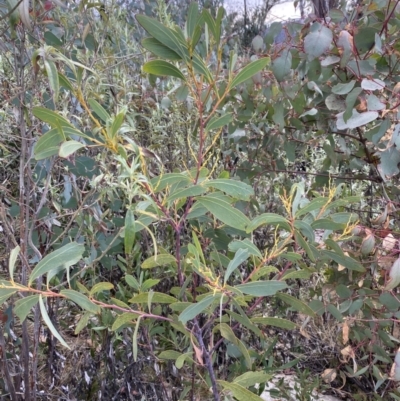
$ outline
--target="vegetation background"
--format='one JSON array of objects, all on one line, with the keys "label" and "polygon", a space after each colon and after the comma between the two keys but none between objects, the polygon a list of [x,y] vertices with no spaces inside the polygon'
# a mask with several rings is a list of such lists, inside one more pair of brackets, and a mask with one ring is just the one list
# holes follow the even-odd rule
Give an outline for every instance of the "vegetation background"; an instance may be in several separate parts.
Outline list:
[{"label": "vegetation background", "polygon": [[[1,0],[0,5],[0,123],[0,305],[1,396],[11,400],[260,400],[267,383],[280,373],[296,375],[295,400],[310,400],[331,393],[345,400],[400,400],[399,296],[400,272],[399,222],[400,104],[399,57],[400,53],[398,0],[373,0],[352,4],[313,2],[314,11],[301,22],[263,24],[273,3],[227,13],[218,0],[205,0],[198,3],[156,0],[65,3],[56,1]],[[294,399],[283,380],[275,380],[276,388],[270,392],[279,399]]]}]

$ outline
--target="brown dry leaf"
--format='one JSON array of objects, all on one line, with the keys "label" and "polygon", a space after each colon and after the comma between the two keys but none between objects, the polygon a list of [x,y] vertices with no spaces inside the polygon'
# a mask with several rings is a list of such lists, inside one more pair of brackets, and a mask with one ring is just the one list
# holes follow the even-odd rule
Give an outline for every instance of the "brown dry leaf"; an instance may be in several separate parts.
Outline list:
[{"label": "brown dry leaf", "polygon": [[348,346],[344,348],[341,350],[341,354],[344,356],[345,360],[345,362],[347,362],[349,358],[354,359],[355,358],[355,354],[353,349],[349,344]]},{"label": "brown dry leaf", "polygon": [[359,288],[361,288],[363,285],[364,281],[362,278],[358,283]]},{"label": "brown dry leaf", "polygon": [[330,383],[334,381],[336,379],[337,375],[336,370],[331,368],[329,369],[325,369],[321,376],[325,383]]},{"label": "brown dry leaf", "polygon": [[346,318],[343,324],[342,331],[343,343],[346,344],[349,340],[349,333],[350,329],[348,324],[348,320]]},{"label": "brown dry leaf", "polygon": [[198,362],[201,366],[204,366],[203,358],[203,354],[201,349],[197,346],[193,340],[193,339],[191,336],[191,341],[193,348],[195,352],[196,358]]},{"label": "brown dry leaf", "polygon": [[300,330],[299,329],[301,335],[302,335],[309,340],[311,340],[311,336],[305,331],[303,327],[301,327]]},{"label": "brown dry leaf", "polygon": [[396,244],[397,241],[392,234],[389,234],[383,239],[382,246],[383,249],[388,252],[392,250]]}]

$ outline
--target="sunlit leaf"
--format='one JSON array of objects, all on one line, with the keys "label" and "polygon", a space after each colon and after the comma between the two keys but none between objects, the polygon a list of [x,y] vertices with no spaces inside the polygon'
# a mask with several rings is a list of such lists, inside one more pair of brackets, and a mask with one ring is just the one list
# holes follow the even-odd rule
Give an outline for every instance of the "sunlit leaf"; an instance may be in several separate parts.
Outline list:
[{"label": "sunlit leaf", "polygon": [[74,140],[70,140],[61,144],[60,148],[59,149],[59,156],[63,158],[67,158],[78,150],[85,147],[85,145],[80,142]]},{"label": "sunlit leaf", "polygon": [[220,380],[216,380],[224,389],[229,390],[238,401],[262,401],[262,398],[253,393],[245,388],[243,386],[236,383],[231,383],[224,381]]},{"label": "sunlit leaf", "polygon": [[176,262],[176,258],[173,256],[169,254],[157,254],[159,255],[152,256],[145,260],[141,265],[142,269],[148,269],[156,267],[174,264],[175,266]]}]

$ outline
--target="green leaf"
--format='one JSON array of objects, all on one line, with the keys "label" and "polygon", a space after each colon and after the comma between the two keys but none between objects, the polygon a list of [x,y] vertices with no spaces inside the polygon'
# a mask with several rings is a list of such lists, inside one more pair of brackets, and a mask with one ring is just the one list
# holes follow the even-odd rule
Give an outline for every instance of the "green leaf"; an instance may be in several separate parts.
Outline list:
[{"label": "green leaf", "polygon": [[57,128],[61,125],[62,127],[66,127],[65,126],[74,128],[72,124],[69,121],[59,114],[46,108],[42,107],[33,107],[32,111],[34,116],[42,121],[43,121],[47,123],[53,128]]},{"label": "green leaf", "polygon": [[210,196],[206,196],[201,198],[197,198],[197,203],[198,203],[207,208],[208,211],[212,213],[215,217],[227,225],[241,230],[245,230],[250,224],[250,220],[240,211],[236,209],[229,203],[224,200],[220,199]]},{"label": "green leaf", "polygon": [[280,299],[291,306],[296,310],[304,314],[308,315],[312,317],[316,317],[314,312],[309,306],[298,299],[294,297],[287,294],[280,293],[276,296]]},{"label": "green leaf", "polygon": [[253,231],[259,227],[263,225],[270,225],[279,226],[279,227],[284,229],[290,233],[292,229],[287,219],[277,214],[271,213],[265,213],[258,216],[254,219],[251,222],[247,230],[249,232]]},{"label": "green leaf", "polygon": [[313,272],[308,270],[302,269],[304,270],[299,270],[291,271],[287,272],[282,278],[282,280],[295,279],[305,279],[305,280],[309,279]]},{"label": "green leaf", "polygon": [[34,155],[36,160],[41,160],[55,155],[59,153],[60,144],[66,139],[62,132],[59,131],[58,128],[55,128],[50,130],[40,137],[35,145],[34,150]]},{"label": "green leaf", "polygon": [[124,244],[125,254],[129,255],[132,251],[135,239],[135,219],[133,211],[130,209],[128,209],[125,218]]},{"label": "green leaf", "polygon": [[309,224],[304,221],[296,220],[295,219],[294,226],[294,227],[302,233],[308,240],[311,243],[315,242],[315,238],[314,231]]},{"label": "green leaf", "polygon": [[90,319],[92,316],[92,314],[88,312],[85,312],[80,319],[74,330],[74,334],[77,335],[89,324]]},{"label": "green leaf", "polygon": [[236,180],[230,179],[215,179],[213,180],[206,181],[201,184],[202,186],[211,187],[224,192],[229,195],[242,200],[249,200],[251,196],[255,194],[253,188],[249,185],[245,183]]},{"label": "green leaf", "polygon": [[111,133],[111,137],[116,137],[120,129],[125,118],[126,113],[126,109],[124,109],[116,115],[113,120],[110,129]]},{"label": "green leaf", "polygon": [[236,383],[230,383],[225,381],[219,380],[216,381],[225,389],[229,390],[238,401],[262,401],[262,398],[256,395],[242,386]]},{"label": "green leaf", "polygon": [[298,210],[297,211],[295,217],[298,218],[302,216],[315,210],[319,210],[326,205],[329,201],[329,199],[325,197],[319,197],[312,200],[312,201],[308,203],[302,208]]},{"label": "green leaf", "polygon": [[224,323],[223,323],[218,326],[218,327],[221,333],[221,336],[226,339],[230,342],[238,347],[244,358],[246,363],[246,367],[250,370],[252,366],[252,362],[248,351],[243,342],[236,337],[231,327]]},{"label": "green leaf", "polygon": [[246,81],[259,72],[269,64],[270,60],[269,58],[263,58],[252,62],[246,66],[236,75],[232,81],[228,86],[229,90]]},{"label": "green leaf", "polygon": [[176,265],[176,258],[173,256],[169,254],[157,254],[159,255],[152,256],[144,261],[141,265],[142,269],[148,269],[161,266],[168,265],[172,265],[170,264]]},{"label": "green leaf", "polygon": [[260,251],[250,240],[246,238],[246,239],[239,241],[234,241],[229,244],[229,250],[235,252],[240,248],[245,249],[249,252],[250,255],[253,255],[261,259],[262,255]]},{"label": "green leaf", "polygon": [[59,341],[62,345],[69,349],[71,349],[70,348],[55,328],[49,317],[41,294],[39,296],[39,303],[42,317],[45,323],[51,332]]},{"label": "green leaf", "polygon": [[58,72],[58,77],[60,86],[62,86],[66,88],[72,92],[74,92],[74,89],[71,83],[68,78],[67,78],[60,72]]},{"label": "green leaf", "polygon": [[154,192],[159,192],[170,186],[174,184],[180,183],[187,184],[191,183],[192,181],[190,177],[184,174],[180,173],[168,173],[154,178],[150,181],[153,188]]},{"label": "green leaf", "polygon": [[13,278],[15,266],[20,250],[20,246],[18,244],[16,247],[11,250],[9,258],[9,272],[10,280],[13,281]]},{"label": "green leaf", "polygon": [[314,23],[309,34],[305,37],[304,42],[304,51],[308,56],[310,60],[318,57],[329,50],[331,44],[333,39],[333,35],[332,31],[328,28],[318,23]]},{"label": "green leaf", "polygon": [[[17,289],[9,288],[0,288],[0,305],[1,305],[14,294],[18,291]],[[9,284],[12,286],[12,283]]]},{"label": "green leaf", "polygon": [[343,95],[347,94],[352,91],[356,82],[355,80],[351,80],[350,82],[344,83],[340,83],[332,87],[332,91],[334,94]]},{"label": "green leaf", "polygon": [[313,253],[311,248],[307,242],[298,230],[295,230],[294,234],[295,236],[296,243],[302,247],[306,252],[311,261],[315,262],[316,260],[314,253]]},{"label": "green leaf", "polygon": [[254,384],[265,383],[271,380],[273,376],[264,372],[247,372],[239,376],[234,379],[234,383],[247,388],[256,385]]},{"label": "green leaf", "polygon": [[199,17],[199,8],[198,3],[194,2],[191,2],[189,6],[187,19],[186,23],[186,27],[188,38],[192,38],[198,23]]},{"label": "green leaf", "polygon": [[116,318],[111,328],[112,331],[116,331],[123,326],[127,325],[128,324],[133,324],[134,321],[136,321],[139,315],[135,313],[127,312],[123,313]]},{"label": "green leaf", "polygon": [[140,285],[136,278],[133,276],[128,274],[125,276],[125,280],[128,285],[137,291],[139,291],[140,287]]},{"label": "green leaf", "polygon": [[132,339],[133,353],[133,357],[135,363],[137,361],[138,349],[137,336],[141,318],[141,316],[140,315],[137,319],[136,325],[135,328]]},{"label": "green leaf", "polygon": [[88,102],[91,108],[104,123],[105,123],[112,118],[111,117],[107,111],[94,99],[88,99]]},{"label": "green leaf", "polygon": [[270,280],[266,281],[259,281],[248,283],[238,285],[234,287],[236,289],[246,294],[259,297],[264,296],[270,296],[274,295],[279,291],[287,288],[287,284],[285,282],[274,280]]},{"label": "green leaf", "polygon": [[340,322],[344,321],[343,320],[343,316],[337,308],[333,304],[329,304],[327,307],[327,311],[331,313],[333,317],[334,317]]},{"label": "green leaf", "polygon": [[160,359],[171,360],[175,360],[183,354],[179,352],[174,350],[164,350],[166,351],[162,351],[157,357]]},{"label": "green leaf", "polygon": [[240,313],[240,315],[236,313],[229,310],[225,310],[231,317],[232,318],[245,327],[252,331],[258,336],[262,336],[262,332],[261,331],[257,326],[253,324],[243,311],[238,304],[234,301],[235,306],[239,309]]},{"label": "green leaf", "polygon": [[222,294],[217,294],[213,295],[209,295],[205,297],[200,301],[187,307],[179,316],[179,321],[180,321],[184,324],[185,324],[190,320],[194,319],[195,317],[201,313],[216,300],[220,299],[221,295]]},{"label": "green leaf", "polygon": [[346,224],[342,223],[337,223],[331,220],[327,219],[319,219],[310,224],[313,230],[321,229],[326,230],[333,230],[331,231],[340,230],[344,230],[346,226]]},{"label": "green leaf", "polygon": [[114,285],[112,283],[108,282],[101,282],[96,284],[95,284],[90,291],[90,296],[92,297],[93,295],[103,291],[109,291],[113,289],[114,287]]},{"label": "green leaf", "polygon": [[26,318],[27,316],[30,312],[32,307],[34,307],[39,301],[39,295],[35,294],[37,295],[31,295],[17,300],[13,309],[14,312],[20,320],[22,323]]},{"label": "green leaf", "polygon": [[154,60],[148,62],[143,65],[143,71],[147,73],[159,76],[171,76],[179,78],[185,81],[185,77],[179,69],[170,63],[166,61],[162,60]]},{"label": "green leaf", "polygon": [[287,76],[290,72],[292,67],[292,55],[290,51],[290,49],[283,49],[279,56],[273,59],[271,67],[271,69],[274,75],[278,82],[280,82],[284,81]]},{"label": "green leaf", "polygon": [[[152,295],[151,301],[157,303],[169,304],[177,302],[177,299],[169,295],[162,293],[157,292],[153,292]],[[136,304],[143,304],[148,303],[149,297],[149,292],[144,292],[146,293],[141,293],[133,296],[129,301],[129,303]]]},{"label": "green leaf", "polygon": [[82,245],[75,242],[70,242],[72,243],[67,244],[45,256],[35,267],[32,272],[29,279],[29,285],[31,285],[35,279],[53,269],[63,266],[65,269],[78,262],[82,257],[85,247]]},{"label": "green leaf", "polygon": [[268,326],[272,326],[277,327],[288,330],[292,330],[296,328],[297,326],[296,324],[286,319],[281,318],[269,317],[256,317],[251,319],[251,322],[256,324],[260,324]]},{"label": "green leaf", "polygon": [[220,115],[222,116],[216,115],[214,115],[209,121],[206,126],[206,131],[216,130],[224,126],[229,124],[232,120],[233,118],[233,113],[228,113],[224,114]]},{"label": "green leaf", "polygon": [[336,125],[339,130],[352,129],[360,127],[369,123],[375,120],[379,117],[379,113],[375,111],[367,111],[362,113],[358,113],[356,109],[353,109],[351,117],[345,121],[344,118],[344,112],[340,113],[336,115],[337,119]]},{"label": "green leaf", "polygon": [[176,32],[160,23],[156,19],[152,18],[142,15],[136,15],[136,18],[139,23],[152,37],[156,39],[164,45],[179,55],[187,61],[189,57],[187,46],[184,41],[179,39],[177,32]]},{"label": "green leaf", "polygon": [[144,48],[152,53],[157,56],[163,58],[173,61],[178,61],[182,60],[182,57],[174,51],[169,48],[154,38],[144,38],[141,43]]},{"label": "green leaf", "polygon": [[227,282],[230,276],[235,269],[241,264],[248,259],[250,255],[248,251],[244,249],[239,249],[235,254],[234,258],[231,260],[226,270],[224,277],[224,284]]},{"label": "green leaf", "polygon": [[344,266],[350,270],[352,270],[360,272],[364,272],[366,271],[362,264],[354,259],[348,256],[344,255],[340,255],[335,252],[328,250],[323,249],[325,250],[321,250],[322,255],[334,261],[340,265]]},{"label": "green leaf", "polygon": [[79,292],[74,290],[65,289],[60,291],[60,294],[64,296],[78,305],[83,309],[92,313],[96,314],[100,312],[101,310],[99,306],[95,304],[87,297],[83,294]]},{"label": "green leaf", "polygon": [[67,158],[78,150],[85,147],[85,145],[77,141],[73,140],[69,140],[61,144],[60,148],[59,149],[59,156],[63,158]]},{"label": "green leaf", "polygon": [[200,185],[192,185],[192,186],[174,191],[167,199],[167,202],[172,202],[178,199],[196,196],[201,195],[206,192],[206,188]]},{"label": "green leaf", "polygon": [[52,91],[54,103],[57,101],[59,93],[59,79],[58,72],[56,66],[54,62],[47,59],[43,60],[47,76],[49,80],[50,87]]},{"label": "green leaf", "polygon": [[203,17],[206,24],[207,24],[208,28],[211,32],[214,38],[218,37],[217,36],[216,23],[208,9],[203,9],[202,12],[202,17]]}]

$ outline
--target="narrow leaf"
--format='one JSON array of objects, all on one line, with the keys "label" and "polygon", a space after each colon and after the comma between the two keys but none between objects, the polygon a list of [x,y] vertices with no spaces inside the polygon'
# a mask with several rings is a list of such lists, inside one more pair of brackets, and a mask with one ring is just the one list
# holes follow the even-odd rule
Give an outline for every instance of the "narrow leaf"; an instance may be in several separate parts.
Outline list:
[{"label": "narrow leaf", "polygon": [[39,296],[39,302],[41,313],[42,316],[45,323],[48,327],[53,335],[59,340],[62,345],[69,349],[71,349],[70,348],[55,328],[48,314],[41,293]]},{"label": "narrow leaf", "polygon": [[239,249],[235,254],[234,258],[231,260],[226,270],[224,278],[224,282],[225,284],[228,280],[233,271],[242,263],[250,257],[248,256],[250,256],[248,251],[244,249]]},{"label": "narrow leaf", "polygon": [[274,295],[279,291],[283,289],[287,288],[287,284],[285,282],[274,280],[270,280],[268,281],[260,281],[242,284],[235,286],[236,289],[246,294],[254,296],[270,296]]},{"label": "narrow leaf", "polygon": [[[158,292],[153,292],[152,295],[152,302],[158,303],[169,304],[177,302],[177,299],[167,294],[162,293]],[[129,300],[129,303],[134,304],[144,304],[148,303],[149,299],[149,292],[145,292],[134,296]]]},{"label": "narrow leaf", "polygon": [[255,194],[253,188],[249,185],[240,181],[235,180],[231,179],[213,179],[215,180],[206,181],[200,184],[207,187],[211,187],[224,192],[229,195],[242,200],[249,200],[251,196]]},{"label": "narrow leaf", "polygon": [[209,131],[218,129],[226,125],[227,125],[231,122],[233,118],[233,114],[231,113],[227,113],[220,116],[217,115],[211,118],[209,122],[207,123],[206,130]]},{"label": "narrow leaf", "polygon": [[88,102],[91,108],[97,115],[102,121],[106,123],[107,121],[111,119],[111,117],[109,114],[96,100],[92,99],[88,99]]},{"label": "narrow leaf", "polygon": [[161,266],[167,265],[176,264],[176,258],[173,256],[169,254],[159,254],[155,256],[153,256],[145,260],[141,265],[142,269],[148,269]]},{"label": "narrow leaf", "polygon": [[10,280],[13,281],[13,278],[15,266],[19,254],[20,248],[21,247],[17,245],[15,248],[14,247],[10,253],[9,262],[9,270]]},{"label": "narrow leaf", "polygon": [[[264,325],[277,327],[282,328],[288,330],[292,330],[296,328],[297,326],[296,324],[286,319],[281,318],[269,317],[256,317],[251,319],[251,322],[256,324],[260,324]],[[277,294],[280,295],[282,294]]]},{"label": "narrow leaf", "polygon": [[253,231],[259,227],[263,225],[271,225],[278,226],[283,229],[290,232],[292,230],[290,225],[287,219],[284,218],[284,217],[277,214],[271,213],[265,213],[260,215],[251,221],[251,223],[249,226],[247,231],[249,232]]},{"label": "narrow leaf", "polygon": [[75,242],[71,242],[46,256],[39,262],[33,270],[30,276],[29,281],[30,286],[36,278],[60,266],[68,267],[74,264],[80,260],[85,249],[85,247]]},{"label": "narrow leaf", "polygon": [[17,300],[13,309],[14,312],[22,323],[24,321],[31,310],[31,308],[35,306],[39,301],[39,295],[31,295]]},{"label": "narrow leaf", "polygon": [[207,296],[197,303],[193,304],[188,307],[180,314],[179,319],[183,324],[185,324],[190,320],[194,318],[201,313],[216,300],[220,298],[220,294],[216,295],[209,295]]},{"label": "narrow leaf", "polygon": [[200,185],[194,185],[187,188],[180,189],[175,191],[167,198],[167,202],[172,202],[178,199],[179,199],[201,195],[206,192],[206,188]]},{"label": "narrow leaf", "polygon": [[296,310],[302,313],[312,317],[316,317],[314,312],[309,306],[298,299],[294,297],[287,294],[279,293],[281,294],[277,294],[277,297],[294,308]]},{"label": "narrow leaf", "polygon": [[269,58],[263,58],[252,62],[243,68],[236,76],[229,85],[228,88],[231,89],[249,79],[257,73],[259,72],[269,64],[270,60]]},{"label": "narrow leaf", "polygon": [[152,38],[146,38],[141,41],[143,47],[158,57],[164,58],[171,61],[178,61],[182,60],[182,57],[174,51],[157,40],[158,39]]},{"label": "narrow leaf", "polygon": [[216,381],[225,389],[229,390],[238,401],[260,401],[264,400],[260,397],[256,395],[242,386],[236,383],[231,383],[224,381],[220,380]]},{"label": "narrow leaf", "polygon": [[53,128],[40,137],[35,145],[34,150],[34,155],[36,160],[41,160],[58,154],[59,149],[61,144],[65,139],[64,135],[57,128]]},{"label": "narrow leaf", "polygon": [[44,64],[47,75],[49,79],[50,88],[51,88],[53,96],[54,104],[57,101],[59,93],[59,78],[57,69],[55,63],[46,59],[44,59]]},{"label": "narrow leaf", "polygon": [[129,255],[132,251],[134,243],[135,237],[135,219],[133,211],[129,208],[128,210],[125,217],[125,221],[124,242],[125,254]]},{"label": "narrow leaf", "polygon": [[250,220],[240,211],[236,209],[229,203],[224,200],[209,196],[206,196],[201,198],[197,198],[197,202],[208,209],[215,217],[227,225],[236,228],[240,230],[245,230],[250,224]]},{"label": "narrow leaf", "polygon": [[114,287],[114,285],[112,283],[108,282],[101,282],[96,284],[95,284],[90,291],[90,296],[94,296],[93,295],[103,291],[108,291],[113,289]]},{"label": "narrow leaf", "polygon": [[350,270],[352,270],[360,272],[365,272],[365,268],[364,267],[361,263],[350,257],[345,255],[339,255],[338,253],[328,250],[321,250],[322,255],[326,257],[347,268]]},{"label": "narrow leaf", "polygon": [[135,322],[139,315],[135,313],[127,312],[118,316],[115,320],[111,328],[112,331],[116,331],[122,327],[128,324],[133,324],[133,322]]},{"label": "narrow leaf", "polygon": [[170,63],[166,61],[162,60],[155,60],[147,62],[143,66],[143,71],[147,73],[159,76],[173,76],[185,80],[185,77],[179,69]]},{"label": "narrow leaf", "polygon": [[83,294],[77,291],[73,290],[66,289],[60,291],[60,294],[64,296],[78,305],[83,309],[92,313],[96,314],[100,312],[100,307],[92,302],[90,299]]},{"label": "narrow leaf", "polygon": [[59,125],[63,126],[62,127],[66,126],[71,127],[73,128],[72,124],[66,119],[62,116],[55,112],[43,107],[34,107],[32,110],[34,116],[43,121],[47,123],[53,128],[58,128]]},{"label": "narrow leaf", "polygon": [[141,316],[139,316],[136,323],[135,329],[133,335],[132,341],[133,349],[133,357],[135,363],[137,361],[138,351],[138,347],[137,336],[141,318]]},{"label": "narrow leaf", "polygon": [[241,241],[235,241],[230,243],[229,246],[229,250],[234,252],[241,248],[246,250],[250,253],[248,254],[253,255],[259,258],[262,258],[262,255],[260,251],[257,247],[257,246],[253,244],[248,238],[245,239]]}]

